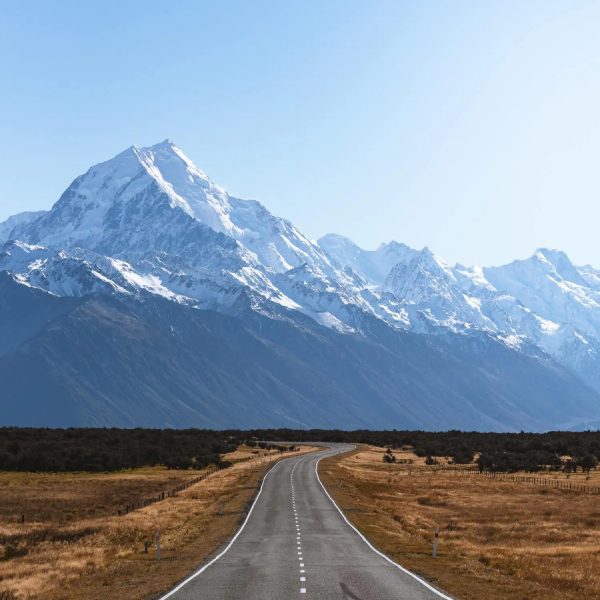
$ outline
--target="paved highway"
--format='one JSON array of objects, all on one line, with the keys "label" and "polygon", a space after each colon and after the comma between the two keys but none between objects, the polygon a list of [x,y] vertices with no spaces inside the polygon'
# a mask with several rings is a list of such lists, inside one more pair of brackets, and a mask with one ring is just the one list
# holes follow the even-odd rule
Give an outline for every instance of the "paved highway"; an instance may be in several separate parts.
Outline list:
[{"label": "paved highway", "polygon": [[297,598],[301,600],[451,600],[450,596],[443,594],[397,565],[374,549],[347,521],[332,500],[318,478],[317,463],[322,458],[351,450],[351,446],[335,445],[330,449],[281,461],[268,473],[247,519],[232,541],[221,549],[214,558],[164,596],[162,600],[285,600]]}]

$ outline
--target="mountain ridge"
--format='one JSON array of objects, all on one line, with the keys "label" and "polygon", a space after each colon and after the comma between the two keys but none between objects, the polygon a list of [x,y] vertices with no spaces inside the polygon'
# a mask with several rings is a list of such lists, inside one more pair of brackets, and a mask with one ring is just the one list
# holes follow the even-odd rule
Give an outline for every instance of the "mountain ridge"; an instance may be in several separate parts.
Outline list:
[{"label": "mountain ridge", "polygon": [[[537,373],[550,407],[557,405],[552,387],[541,382],[555,381],[555,389],[571,390],[579,400],[574,406],[565,401],[565,410],[552,412],[560,425],[572,422],[567,410],[573,409],[579,424],[600,417],[600,273],[591,266],[575,267],[563,252],[539,248],[531,258],[500,267],[452,266],[426,248],[418,251],[396,241],[367,252],[343,236],[329,234],[314,243],[290,222],[271,214],[259,201],[234,199],[199,170],[170,139],[144,149],[133,146],[76,178],[49,212],[17,215],[0,226],[0,275],[4,276],[7,299],[13,293],[7,281],[32,297],[26,302],[43,304],[39,293],[76,303],[97,298],[98,306],[113,302],[136,307],[135,316],[148,329],[142,307],[160,306],[175,319],[178,310],[209,311],[239,320],[247,328],[260,321],[262,327],[286,323],[288,337],[297,339],[294,332],[317,331],[320,327],[334,334],[335,355],[345,355],[341,347],[355,337],[368,343],[372,357],[376,347],[396,344],[394,336],[419,335],[433,346],[426,361],[435,362],[448,346],[464,358],[457,367],[465,381],[473,380],[474,414],[485,405],[480,426],[518,427],[518,414],[531,427],[552,426],[546,419],[536,419],[522,407],[527,401],[518,388],[530,389],[523,379],[527,370]],[[37,335],[45,328],[38,318],[38,333],[23,323],[0,339],[0,364],[28,348],[31,356],[41,351],[26,335]],[[511,409],[491,388],[493,379],[469,371],[469,358],[474,364],[491,357],[482,372],[501,371],[511,398]],[[425,379],[420,385],[434,410],[445,412],[426,390],[434,386],[439,396],[442,387],[425,364],[421,374]],[[104,406],[106,399],[89,396],[89,380],[86,384],[65,376],[74,386],[64,394],[75,397],[86,385],[89,397]],[[128,389],[140,368],[122,370],[122,387]],[[372,376],[385,381],[384,365],[371,365]],[[495,406],[486,402],[482,391],[487,384]],[[89,320],[84,322],[102,338],[101,327]],[[292,372],[298,357],[285,351]],[[296,391],[281,394],[291,400],[302,386],[296,379]],[[14,314],[20,313],[10,304],[16,300],[0,299]],[[315,353],[323,337],[310,337]],[[92,312],[101,323],[108,309]],[[67,352],[63,359],[66,363],[76,360],[74,354]],[[423,416],[413,422],[419,426],[428,426]],[[363,376],[371,359],[363,356]],[[369,425],[363,405],[361,425]],[[149,361],[150,353],[137,355],[140,361]],[[174,367],[171,376],[186,378]],[[6,339],[21,340],[15,348]],[[396,369],[386,361],[388,374]],[[365,392],[364,404],[374,392]],[[89,378],[99,377],[88,369]],[[318,420],[305,426],[320,426]]]}]

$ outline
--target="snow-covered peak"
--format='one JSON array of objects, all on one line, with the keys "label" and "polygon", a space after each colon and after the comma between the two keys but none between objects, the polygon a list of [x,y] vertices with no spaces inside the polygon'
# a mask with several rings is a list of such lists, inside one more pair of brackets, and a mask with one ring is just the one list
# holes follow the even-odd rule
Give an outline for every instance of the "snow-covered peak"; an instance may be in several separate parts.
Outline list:
[{"label": "snow-covered peak", "polygon": [[[237,254],[246,264],[261,265],[268,271],[283,272],[307,262],[331,276],[337,268],[316,243],[308,239],[289,222],[272,214],[259,202],[231,197],[220,187],[215,184],[169,139],[149,147],[132,146],[108,161],[96,165],[75,180],[49,212],[24,229],[23,237],[26,241],[47,246],[71,249],[81,247],[108,253],[134,250],[137,243],[140,251],[163,250],[180,252],[184,239],[186,252],[193,255],[194,236],[206,237],[199,228],[190,225],[189,219],[208,227],[214,232],[225,234],[231,241],[226,243],[212,237],[211,244],[228,246],[226,252]],[[238,251],[230,245],[233,240],[238,242]]]},{"label": "snow-covered peak", "polygon": [[162,142],[156,144],[150,147],[149,149],[156,152],[162,150],[169,151],[177,153],[181,152],[180,150],[171,139],[167,138]]},{"label": "snow-covered peak", "polygon": [[205,173],[198,169],[190,159],[169,139],[161,143],[147,148],[133,148],[135,154],[140,162],[150,175],[172,200],[172,205],[180,207],[188,214],[198,220],[205,223],[216,231],[231,233],[235,227],[228,217],[228,213],[231,209],[228,203],[228,197],[224,190],[212,182]]},{"label": "snow-covered peak", "polygon": [[64,253],[56,250],[52,250],[41,246],[30,245],[17,240],[11,240],[0,247],[0,271],[5,270],[13,272],[20,272],[25,268],[34,268],[48,260],[64,256]]},{"label": "snow-covered peak", "polygon": [[386,280],[383,289],[395,295],[399,298],[414,302],[421,302],[433,296],[444,296],[449,302],[454,294],[449,289],[457,284],[456,278],[450,265],[432,252],[429,248],[425,247],[420,251],[416,252],[394,266]]},{"label": "snow-covered peak", "polygon": [[172,208],[179,208],[190,216],[210,226],[216,231],[230,230],[233,226],[224,216],[228,198],[222,189],[212,183],[204,173],[197,169],[176,145],[168,140],[160,144],[146,148],[132,146],[111,159],[90,168],[88,172],[75,180],[37,227],[42,237],[39,241],[46,244],[91,245],[104,233],[108,213],[118,204],[123,205],[136,199],[153,187],[163,194]]},{"label": "snow-covered peak", "polygon": [[414,256],[418,251],[412,249],[405,245],[394,241],[382,244],[374,251],[364,250],[346,237],[336,234],[328,234],[317,240],[320,247],[342,265],[350,267],[372,284],[377,285],[382,285],[393,267],[400,262],[405,262]]},{"label": "snow-covered peak", "polygon": [[529,259],[515,261],[500,267],[484,268],[483,272],[486,278],[496,289],[508,293],[543,319],[562,324],[568,323],[576,327],[581,331],[598,337],[600,333],[600,294],[594,283],[596,275],[592,270],[586,271],[574,266],[564,252],[544,249],[540,249]]},{"label": "snow-covered peak", "polygon": [[403,258],[407,251],[411,251],[410,247],[403,243],[393,240],[388,243],[384,242],[377,248],[375,252],[379,254],[384,255],[391,260],[393,260],[398,257]]},{"label": "snow-covered peak", "polygon": [[554,249],[542,248],[538,248],[533,256],[542,257],[549,262],[553,264],[560,262],[566,262],[570,264],[570,260],[564,251]]},{"label": "snow-covered peak", "polygon": [[564,251],[541,248],[536,251],[536,256],[541,257],[551,265],[554,271],[558,275],[562,278],[578,285],[587,285],[585,279],[580,271],[571,261],[568,256]]},{"label": "snow-covered peak", "polygon": [[28,211],[19,213],[10,217],[5,221],[0,224],[0,244],[9,240],[19,238],[23,228],[43,216],[47,212],[46,210],[32,212]]}]

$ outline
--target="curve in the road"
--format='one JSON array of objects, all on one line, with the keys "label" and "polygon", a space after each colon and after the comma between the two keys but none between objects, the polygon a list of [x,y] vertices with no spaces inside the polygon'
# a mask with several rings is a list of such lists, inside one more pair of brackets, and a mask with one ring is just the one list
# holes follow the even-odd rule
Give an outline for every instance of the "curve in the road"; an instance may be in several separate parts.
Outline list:
[{"label": "curve in the road", "polygon": [[354,531],[367,545],[370,549],[404,573],[408,575],[433,592],[439,597],[445,600],[455,600],[452,598],[444,594],[416,575],[403,567],[375,548],[368,540],[346,517],[335,501],[327,491],[318,474],[318,465],[324,456],[317,461],[315,469],[317,478],[324,491],[349,527],[351,527]]},{"label": "curve in the road", "polygon": [[352,450],[353,446],[331,445],[328,450],[282,460],[267,473],[245,520],[233,538],[218,555],[164,595],[159,600],[281,600],[295,597],[322,600],[453,600],[379,551],[351,524],[323,485],[318,473],[318,464],[324,458]]},{"label": "curve in the road", "polygon": [[270,473],[284,461],[279,461],[273,468],[269,470],[263,479],[257,495],[243,523],[232,539],[222,552],[217,555],[217,556],[187,578],[185,579],[173,589],[165,595],[158,600],[165,600],[173,595],[205,571],[209,567],[221,558],[230,549],[242,532],[247,524],[254,509],[262,493],[265,482]]}]

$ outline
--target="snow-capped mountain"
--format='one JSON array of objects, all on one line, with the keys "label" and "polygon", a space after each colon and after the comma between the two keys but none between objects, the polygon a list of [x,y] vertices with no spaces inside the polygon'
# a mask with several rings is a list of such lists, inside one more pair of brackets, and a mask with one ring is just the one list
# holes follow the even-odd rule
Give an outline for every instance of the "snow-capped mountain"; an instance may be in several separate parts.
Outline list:
[{"label": "snow-capped mountain", "polygon": [[131,147],[107,162],[95,166],[72,183],[49,213],[36,220],[23,235],[36,244],[68,249],[81,247],[112,255],[153,250],[162,250],[185,256],[208,267],[212,266],[210,259],[221,261],[226,257],[234,262],[232,268],[246,265],[276,272],[282,272],[306,263],[328,272],[333,268],[328,257],[317,245],[306,238],[290,223],[271,214],[258,201],[233,198],[212,182],[169,140],[148,148]]},{"label": "snow-capped mountain", "polygon": [[48,211],[42,210],[44,211],[26,212],[19,213],[10,217],[5,221],[0,224],[0,240],[20,239],[22,229],[45,214]]},{"label": "snow-capped mountain", "polygon": [[[539,249],[528,259],[493,268],[469,267],[459,264],[452,266],[426,248],[421,251],[406,249],[402,257],[389,271],[380,289],[396,297],[408,315],[407,328],[417,332],[444,334],[446,329],[459,333],[477,329],[495,334],[517,348],[526,340],[532,342],[580,375],[590,384],[600,390],[600,332],[598,319],[600,315],[599,275],[591,266],[575,267],[565,253],[553,250]],[[339,243],[333,248],[329,241],[332,236],[326,236],[325,244],[332,256],[342,264],[352,265],[365,277],[374,271],[371,264],[365,271],[355,259],[356,253],[350,255],[345,251],[348,245]],[[376,267],[384,271],[385,259],[379,259]],[[337,253],[336,247],[345,249]]]},{"label": "snow-capped mountain", "polygon": [[393,267],[400,262],[405,262],[418,253],[404,244],[393,241],[388,244],[383,243],[374,251],[363,250],[346,237],[335,234],[327,234],[318,240],[319,246],[326,252],[340,263],[357,271],[370,283],[377,285],[382,285]]},{"label": "snow-capped mountain", "polygon": [[[301,308],[292,299],[284,297],[269,281],[276,275],[306,265],[315,272],[317,286],[321,277],[330,277],[345,284],[351,283],[351,278],[315,243],[306,238],[290,223],[271,214],[258,201],[233,198],[212,182],[170,140],[149,148],[132,147],[106,162],[95,166],[72,183],[51,210],[19,230],[19,239],[31,244],[64,250],[70,253],[83,248],[137,267],[122,267],[127,271],[140,269],[138,281],[143,287],[146,280],[159,281],[161,286],[178,295],[184,295],[215,308],[227,310],[241,290],[252,290],[257,299],[269,300],[290,307]],[[12,239],[8,233],[0,241]]]},{"label": "snow-capped mountain", "polygon": [[[169,140],[146,149],[134,146],[76,178],[48,212],[18,214],[0,225],[0,269],[5,287],[15,298],[28,291],[35,306],[45,297],[78,300],[68,310],[91,297],[121,304],[144,320],[165,312],[165,302],[175,310],[211,310],[242,321],[247,328],[260,321],[263,336],[265,324],[285,323],[301,332],[323,327],[347,340],[353,338],[388,348],[395,356],[406,356],[397,345],[417,343],[407,333],[421,335],[428,350],[438,358],[449,348],[477,360],[500,353],[504,364],[520,363],[519,373],[534,361],[545,377],[571,381],[560,369],[568,369],[600,391],[600,273],[590,266],[574,267],[564,253],[540,249],[531,259],[496,268],[452,266],[426,248],[417,251],[395,241],[367,252],[342,236],[331,234],[314,243],[288,221],[274,215],[258,202],[231,197],[204,174]],[[482,422],[495,429],[510,426],[497,407],[488,409]],[[23,325],[11,339],[23,341],[33,328]],[[520,394],[507,372],[508,397]],[[588,407],[578,418],[599,417]],[[468,383],[460,394],[472,405]],[[93,315],[106,314],[110,309],[94,307]],[[571,418],[563,414],[561,424],[571,423]],[[62,309],[52,308],[52,315],[63,314]],[[486,384],[478,383],[473,389],[483,390]],[[12,347],[5,339],[0,348]],[[400,381],[409,376],[399,372]]]}]

